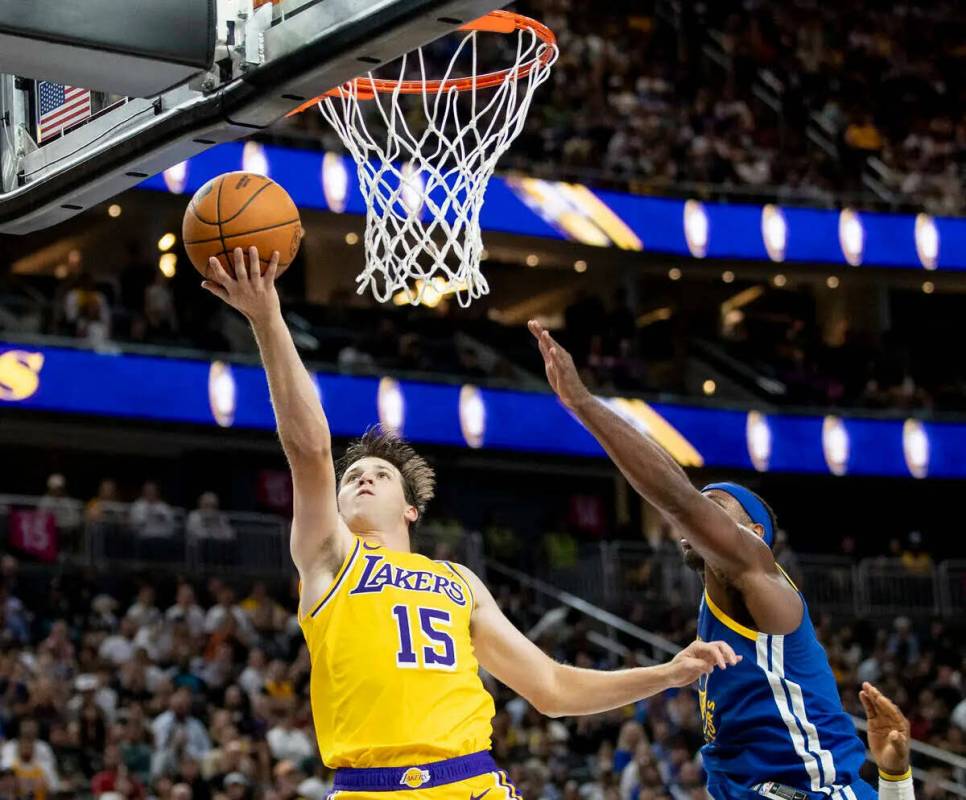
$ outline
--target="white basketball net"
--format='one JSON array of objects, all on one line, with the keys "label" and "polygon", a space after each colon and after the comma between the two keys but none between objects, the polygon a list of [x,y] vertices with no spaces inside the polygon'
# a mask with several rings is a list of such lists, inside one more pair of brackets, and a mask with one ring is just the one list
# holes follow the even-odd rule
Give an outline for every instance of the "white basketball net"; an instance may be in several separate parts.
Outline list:
[{"label": "white basketball net", "polygon": [[[486,188],[499,159],[522,130],[536,88],[546,81],[558,54],[556,46],[546,44],[530,29],[516,31],[516,63],[496,88],[471,87],[435,92],[426,90],[426,83],[441,78],[437,75],[428,77],[422,48],[401,59],[400,82],[406,77],[407,66],[418,60],[418,79],[423,88],[419,94],[404,95],[398,86],[390,93],[370,95],[364,91],[375,78],[372,73],[340,88],[337,96],[324,98],[318,105],[323,115],[336,130],[356,162],[361,189],[368,207],[365,237],[366,267],[357,278],[359,294],[370,288],[378,302],[434,303],[441,295],[455,294],[462,307],[489,291],[480,267],[483,246],[480,219]],[[477,30],[462,38],[442,80],[477,75]],[[519,76],[519,67],[533,60],[537,62],[527,76]],[[363,99],[356,89],[363,86]]]}]

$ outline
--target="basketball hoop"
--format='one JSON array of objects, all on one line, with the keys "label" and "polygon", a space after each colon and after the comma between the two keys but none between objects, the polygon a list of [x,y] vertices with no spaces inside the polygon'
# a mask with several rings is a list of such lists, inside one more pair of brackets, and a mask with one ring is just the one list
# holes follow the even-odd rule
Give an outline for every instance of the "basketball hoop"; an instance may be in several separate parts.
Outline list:
[{"label": "basketball hoop", "polygon": [[[536,88],[546,81],[559,53],[552,30],[532,19],[507,11],[496,11],[459,29],[465,32],[442,78],[429,78],[423,48],[402,57],[398,80],[375,78],[371,72],[328,92],[292,113],[317,102],[323,115],[335,129],[356,162],[361,190],[368,206],[365,240],[367,265],[357,279],[359,294],[369,288],[380,303],[402,294],[403,303],[420,304],[426,291],[455,295],[463,308],[489,291],[480,267],[483,248],[480,217],[486,189],[498,161],[521,132]],[[482,32],[516,35],[514,65],[506,69],[479,75],[477,68],[477,35]],[[418,61],[418,78],[409,80],[405,73]]]}]

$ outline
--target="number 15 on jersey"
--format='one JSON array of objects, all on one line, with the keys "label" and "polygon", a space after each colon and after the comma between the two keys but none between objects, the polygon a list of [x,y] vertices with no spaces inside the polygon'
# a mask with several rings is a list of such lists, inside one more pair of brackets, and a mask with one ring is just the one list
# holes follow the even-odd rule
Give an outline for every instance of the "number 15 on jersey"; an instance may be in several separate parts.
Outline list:
[{"label": "number 15 on jersey", "polygon": [[[414,669],[420,668],[447,671],[453,671],[456,667],[456,654],[454,640],[448,631],[452,622],[450,612],[443,610],[418,606],[412,607],[402,604],[397,604],[391,608],[398,627],[399,648],[396,654],[396,663],[399,668]],[[417,641],[414,641],[413,631],[416,631]]]}]

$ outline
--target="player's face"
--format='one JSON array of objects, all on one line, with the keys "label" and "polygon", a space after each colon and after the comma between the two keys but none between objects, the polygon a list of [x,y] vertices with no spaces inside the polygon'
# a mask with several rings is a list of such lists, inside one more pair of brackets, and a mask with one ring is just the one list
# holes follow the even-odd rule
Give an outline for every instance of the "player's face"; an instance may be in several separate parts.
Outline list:
[{"label": "player's face", "polygon": [[366,457],[352,464],[343,476],[338,495],[340,512],[351,530],[379,529],[393,527],[402,519],[412,522],[411,506],[406,501],[401,475],[396,467],[381,458]]}]

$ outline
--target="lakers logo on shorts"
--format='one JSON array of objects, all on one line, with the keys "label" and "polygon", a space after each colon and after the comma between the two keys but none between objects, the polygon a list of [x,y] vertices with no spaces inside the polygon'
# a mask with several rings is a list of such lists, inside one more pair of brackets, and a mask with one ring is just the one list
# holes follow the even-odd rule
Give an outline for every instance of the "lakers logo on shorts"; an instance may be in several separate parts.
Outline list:
[{"label": "lakers logo on shorts", "polygon": [[428,770],[413,767],[406,770],[401,779],[400,783],[412,789],[417,789],[430,781],[430,774]]}]

